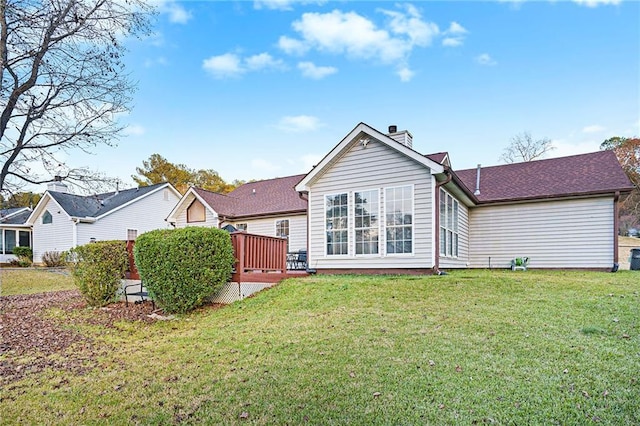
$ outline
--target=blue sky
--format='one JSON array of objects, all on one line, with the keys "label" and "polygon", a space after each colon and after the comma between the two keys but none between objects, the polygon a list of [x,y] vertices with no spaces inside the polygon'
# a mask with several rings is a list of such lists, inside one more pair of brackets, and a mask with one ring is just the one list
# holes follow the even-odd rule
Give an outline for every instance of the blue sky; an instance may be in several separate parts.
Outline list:
[{"label": "blue sky", "polygon": [[361,121],[384,132],[391,123],[412,133],[415,149],[423,154],[448,150],[455,170],[499,163],[499,156],[514,135],[528,130],[535,138],[550,137],[555,147],[552,157],[595,151],[608,136],[640,136],[640,3],[610,0],[596,1],[403,2],[281,1],[251,1],[161,2],[152,37],[127,41],[129,71],[138,84],[132,113],[122,119],[129,129],[116,148],[100,147],[93,156],[71,153],[70,162],[77,166],[89,166],[111,176],[122,178],[125,187],[134,186],[130,176],[153,152],[196,169],[215,169],[226,181],[269,178],[306,172]]}]

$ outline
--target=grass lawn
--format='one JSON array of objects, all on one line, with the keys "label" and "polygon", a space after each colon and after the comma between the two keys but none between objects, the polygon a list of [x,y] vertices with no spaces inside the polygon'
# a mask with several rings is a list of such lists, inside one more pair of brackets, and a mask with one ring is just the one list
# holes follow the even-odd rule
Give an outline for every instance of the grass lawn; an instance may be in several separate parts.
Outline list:
[{"label": "grass lawn", "polygon": [[65,270],[59,269],[28,269],[24,268],[18,269],[4,269],[0,268],[0,296],[5,296],[21,294],[29,294],[45,292],[76,289],[71,277]]},{"label": "grass lawn", "polygon": [[[48,369],[4,386],[0,395],[1,424],[131,424],[420,424],[640,424],[640,273],[625,270],[617,273],[525,271],[457,271],[446,276],[411,277],[319,276],[285,281],[274,288],[221,309],[205,308],[174,320],[150,324],[122,322],[111,328],[91,324],[92,309],[48,311],[49,318],[87,335],[104,348],[97,356],[97,367],[79,374]],[[84,348],[77,347],[62,356],[80,356]],[[34,354],[13,361],[28,363]],[[13,355],[0,354],[0,364]]]}]

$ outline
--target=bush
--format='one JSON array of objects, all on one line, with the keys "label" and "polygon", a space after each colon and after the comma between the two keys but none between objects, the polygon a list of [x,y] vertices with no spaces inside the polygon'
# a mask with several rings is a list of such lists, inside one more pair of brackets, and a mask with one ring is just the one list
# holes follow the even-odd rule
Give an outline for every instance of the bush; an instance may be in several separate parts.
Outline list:
[{"label": "bush", "polygon": [[48,251],[43,253],[42,257],[42,261],[46,267],[60,267],[65,266],[66,263],[64,253],[56,251]]},{"label": "bush", "polygon": [[158,305],[168,312],[184,313],[201,305],[221,288],[229,280],[234,262],[233,250],[229,233],[215,228],[188,227],[182,229],[153,231],[142,234],[136,241],[134,252],[136,266],[145,286]]},{"label": "bush", "polygon": [[117,294],[121,287],[121,281],[128,266],[128,258],[125,241],[100,241],[73,248],[67,252],[67,260],[76,285],[90,306],[103,306],[116,300]]},{"label": "bush", "polygon": [[27,267],[31,266],[32,262],[33,253],[31,247],[21,246],[17,246],[13,248],[13,253],[17,258],[10,261],[9,263],[13,266],[23,267]]}]

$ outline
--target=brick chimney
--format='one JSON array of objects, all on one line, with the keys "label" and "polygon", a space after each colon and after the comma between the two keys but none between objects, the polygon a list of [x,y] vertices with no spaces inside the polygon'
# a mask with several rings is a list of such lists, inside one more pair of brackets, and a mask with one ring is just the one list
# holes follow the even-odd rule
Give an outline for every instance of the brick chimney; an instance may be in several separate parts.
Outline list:
[{"label": "brick chimney", "polygon": [[408,147],[408,148],[412,148],[412,135],[406,130],[398,131],[396,125],[390,125],[388,128],[388,136],[400,143]]},{"label": "brick chimney", "polygon": [[58,176],[54,176],[54,181],[47,184],[47,190],[49,191],[67,193],[68,191],[68,186],[62,181],[62,177]]}]

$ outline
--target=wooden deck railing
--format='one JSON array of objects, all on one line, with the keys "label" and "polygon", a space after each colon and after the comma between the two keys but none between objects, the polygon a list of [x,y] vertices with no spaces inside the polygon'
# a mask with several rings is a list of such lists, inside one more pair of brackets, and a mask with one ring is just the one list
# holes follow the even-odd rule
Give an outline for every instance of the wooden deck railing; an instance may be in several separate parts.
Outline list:
[{"label": "wooden deck railing", "polygon": [[232,281],[237,282],[271,282],[282,279],[277,274],[286,274],[287,240],[282,238],[258,235],[241,232],[235,232],[231,234],[232,243],[236,260],[235,271],[232,277]]},{"label": "wooden deck railing", "polygon": [[[232,282],[265,282],[269,283],[279,281],[283,278],[282,274],[286,274],[287,240],[281,238],[258,235],[241,232],[230,233],[236,261],[232,278]],[[136,280],[140,279],[134,260],[133,249],[136,241],[127,241],[127,250],[129,257],[129,269],[126,275],[128,279]]]}]

